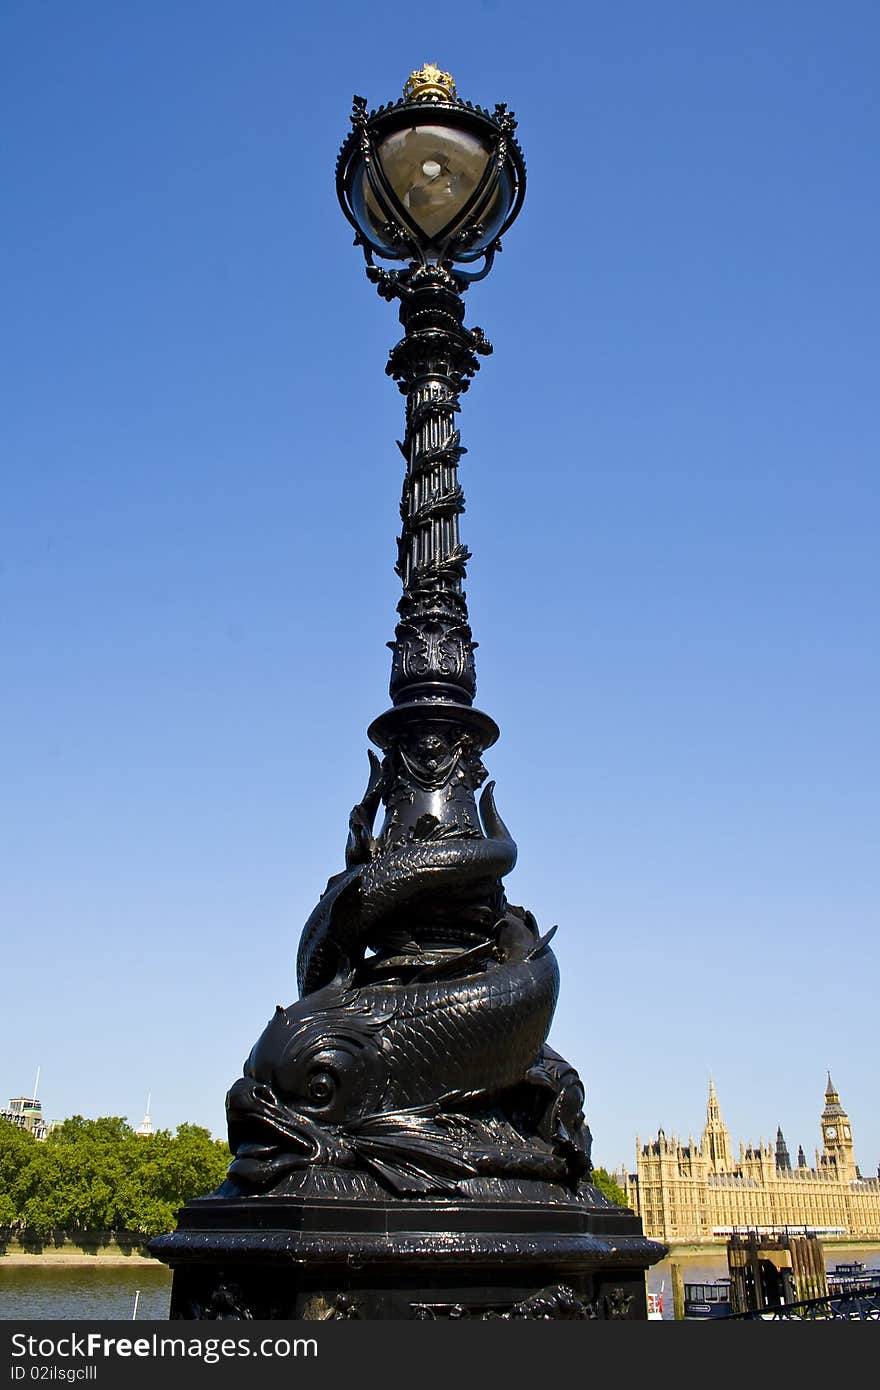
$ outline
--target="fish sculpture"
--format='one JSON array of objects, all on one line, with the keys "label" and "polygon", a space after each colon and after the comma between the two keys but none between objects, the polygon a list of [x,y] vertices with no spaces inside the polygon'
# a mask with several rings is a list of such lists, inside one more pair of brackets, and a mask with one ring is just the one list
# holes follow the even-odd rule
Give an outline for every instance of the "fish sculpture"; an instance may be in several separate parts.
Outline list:
[{"label": "fish sculpture", "polygon": [[[516,846],[495,806],[493,782],[486,785],[479,802],[481,830],[446,834],[436,817],[423,815],[407,835],[382,847],[370,835],[383,774],[373,756],[365,799],[351,813],[347,870],[331,879],[302,931],[296,968],[301,997],[287,1008],[278,1005],[227,1097],[231,1181],[241,1189],[265,1191],[310,1167],[366,1170],[385,1187],[400,1194],[461,1192],[468,1179],[483,1176],[529,1178],[575,1186],[590,1171],[589,1132],[582,1115],[583,1089],[576,1072],[545,1043],[560,987],[558,965],[549,944],[556,928],[541,937],[532,914],[506,902],[499,882],[516,861]],[[466,923],[458,949],[448,947],[455,933],[445,924],[443,951],[424,950],[414,922],[451,893]],[[486,929],[487,910],[502,909]]]}]

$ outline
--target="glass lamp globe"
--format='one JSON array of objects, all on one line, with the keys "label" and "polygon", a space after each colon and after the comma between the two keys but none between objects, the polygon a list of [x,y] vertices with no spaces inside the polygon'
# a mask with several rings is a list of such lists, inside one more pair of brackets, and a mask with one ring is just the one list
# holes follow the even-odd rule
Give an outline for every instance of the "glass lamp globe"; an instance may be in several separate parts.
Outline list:
[{"label": "glass lamp globe", "polygon": [[[485,175],[493,153],[488,141],[466,130],[438,124],[412,125],[393,132],[378,141],[375,154],[394,195],[424,238],[425,246],[438,244],[455,231],[463,213]],[[363,164],[352,182],[352,207],[361,230],[386,252],[395,249],[384,230],[387,221],[371,188],[367,169]],[[482,232],[469,243],[468,251],[481,252],[498,236],[512,201],[513,182],[508,171],[502,168],[478,217]]]},{"label": "glass lamp globe", "polygon": [[[340,153],[338,188],[342,206],[369,246],[386,258],[408,259],[414,247],[426,262],[448,259],[472,260],[486,252],[518,210],[524,182],[524,164],[511,130],[488,112],[455,99],[452,78],[430,65],[409,79],[404,100],[375,112],[363,122],[363,133],[353,132]],[[426,73],[447,82],[423,80]]]}]

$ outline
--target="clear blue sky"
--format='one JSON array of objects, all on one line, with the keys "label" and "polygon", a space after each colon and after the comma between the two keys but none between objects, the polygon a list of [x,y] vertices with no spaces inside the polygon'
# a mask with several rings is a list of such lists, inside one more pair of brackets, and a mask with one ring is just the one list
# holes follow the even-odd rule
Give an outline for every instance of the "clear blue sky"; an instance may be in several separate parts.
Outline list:
[{"label": "clear blue sky", "polygon": [[452,70],[466,99],[515,108],[530,177],[524,208],[489,279],[469,291],[468,315],[497,345],[463,403],[463,537],[474,553],[467,588],[478,643],[478,702],[503,729],[487,760],[521,855],[507,892],[557,931],[563,990],[550,1039],[583,1073],[597,1163],[633,1166],[636,1135],[700,1132],[711,1072],[735,1144],[784,1134],[812,1158],[828,1068],[850,1113],[863,1172],[880,1161],[877,1071],[878,854],[878,476],[880,12],[874,0],[476,4],[463,11],[341,3],[6,3],[2,21],[2,514],[0,544],[0,913],[3,925],[0,1099],[31,1089],[38,1064],[46,1115],[116,1113],[138,1123],[150,1091],[155,1124],[196,1121],[224,1134],[223,1098],[275,1004],[295,998],[293,961],[301,927],[330,874],[342,868],[348,813],[366,785],[366,724],[387,705],[403,400],[383,373],[398,317],[372,290],[334,197],[333,168],[355,91],[381,104],[427,59]]}]

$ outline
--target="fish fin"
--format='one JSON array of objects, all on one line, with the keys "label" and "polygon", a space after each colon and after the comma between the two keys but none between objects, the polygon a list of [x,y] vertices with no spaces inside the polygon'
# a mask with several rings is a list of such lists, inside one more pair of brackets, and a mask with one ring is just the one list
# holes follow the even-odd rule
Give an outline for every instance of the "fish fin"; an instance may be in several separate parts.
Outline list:
[{"label": "fish fin", "polygon": [[487,941],[467,951],[460,952],[449,958],[426,966],[413,977],[413,983],[423,983],[429,981],[438,981],[467,972],[469,968],[496,957],[496,944]]},{"label": "fish fin", "polygon": [[383,933],[381,944],[383,951],[387,954],[390,950],[397,954],[403,954],[412,955],[417,957],[423,955],[423,948],[412,936],[404,926],[396,928],[390,928]]},{"label": "fish fin", "polygon": [[460,1195],[458,1183],[454,1180],[426,1173],[406,1163],[388,1163],[377,1157],[366,1153],[362,1155],[365,1166],[372,1170],[396,1192],[401,1195]]},{"label": "fish fin", "polygon": [[555,935],[558,929],[558,925],[554,925],[549,931],[539,938],[534,947],[528,954],[526,959],[531,960],[536,958],[544,952],[548,947],[550,942]]},{"label": "fish fin", "polygon": [[460,1153],[460,1138],[435,1124],[436,1104],[366,1117],[346,1131],[346,1140],[362,1160],[398,1192],[457,1192],[460,1178],[475,1176],[477,1169]]},{"label": "fish fin", "polygon": [[484,788],[479,800],[479,814],[487,838],[505,842],[511,846],[515,863],[516,848],[515,843],[508,829],[498,813],[494,798],[495,780],[490,780]]},{"label": "fish fin", "polygon": [[[474,1102],[485,1102],[487,1098],[487,1093],[485,1089],[473,1089],[468,1091],[458,1090],[445,1093],[439,1099],[435,1107],[438,1113],[438,1118],[442,1118],[443,1112],[450,1110],[456,1111],[461,1107]],[[460,1124],[464,1118],[461,1114],[456,1114],[456,1119]]]}]

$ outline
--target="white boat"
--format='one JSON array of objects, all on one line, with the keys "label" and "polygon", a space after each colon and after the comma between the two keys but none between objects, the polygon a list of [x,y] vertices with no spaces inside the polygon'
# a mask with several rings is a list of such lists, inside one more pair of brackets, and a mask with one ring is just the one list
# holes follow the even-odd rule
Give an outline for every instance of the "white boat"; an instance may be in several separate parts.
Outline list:
[{"label": "white boat", "polygon": [[838,1263],[825,1271],[829,1296],[842,1296],[859,1293],[868,1290],[875,1291],[880,1285],[880,1268],[868,1268],[862,1261],[854,1260],[850,1262]]}]

